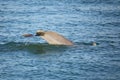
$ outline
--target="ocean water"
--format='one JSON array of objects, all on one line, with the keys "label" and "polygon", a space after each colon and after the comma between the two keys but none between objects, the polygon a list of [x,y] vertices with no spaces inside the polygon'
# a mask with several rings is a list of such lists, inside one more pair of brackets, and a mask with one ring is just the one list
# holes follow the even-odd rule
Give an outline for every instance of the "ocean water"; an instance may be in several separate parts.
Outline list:
[{"label": "ocean water", "polygon": [[[0,0],[0,80],[120,80],[120,0]],[[66,37],[74,43],[74,46],[58,46],[50,45],[45,41],[39,37],[32,37],[26,38],[22,36],[24,33],[28,33],[35,34],[38,29],[55,31]],[[91,45],[94,41],[97,45],[95,46]]]}]

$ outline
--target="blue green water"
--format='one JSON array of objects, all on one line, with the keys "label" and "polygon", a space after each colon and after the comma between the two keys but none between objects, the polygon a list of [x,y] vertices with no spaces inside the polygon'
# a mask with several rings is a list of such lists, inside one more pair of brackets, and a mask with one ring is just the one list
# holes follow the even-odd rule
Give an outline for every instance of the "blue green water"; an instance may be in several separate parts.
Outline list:
[{"label": "blue green water", "polygon": [[[0,0],[0,80],[119,80],[120,78],[120,0]],[[21,35],[27,33],[35,34],[35,32],[40,29],[54,31],[59,33],[67,38],[76,44],[73,46],[55,46],[47,44],[45,41],[38,37],[34,37],[26,38]],[[91,44],[96,41],[97,45],[95,47]]]}]

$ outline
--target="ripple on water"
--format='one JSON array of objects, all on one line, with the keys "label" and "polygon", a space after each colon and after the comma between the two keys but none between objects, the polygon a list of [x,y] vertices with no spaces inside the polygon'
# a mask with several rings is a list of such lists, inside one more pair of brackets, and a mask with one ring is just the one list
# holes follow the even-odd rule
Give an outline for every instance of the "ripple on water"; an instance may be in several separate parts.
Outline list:
[{"label": "ripple on water", "polygon": [[[120,63],[120,56],[119,54],[120,50],[119,46],[120,42],[120,27],[119,29],[120,21],[119,17],[120,5],[120,0],[93,0],[89,1],[85,0],[51,0],[53,1],[47,0],[8,0],[0,0],[0,79],[3,80],[31,80],[71,80],[120,80],[120,69],[119,71]],[[49,30],[55,31],[61,34],[70,40],[74,42],[75,46],[56,46],[47,44],[45,41],[38,37],[24,38],[21,34],[28,33],[34,34],[38,29]],[[93,46],[94,41],[96,44],[96,46]]]}]

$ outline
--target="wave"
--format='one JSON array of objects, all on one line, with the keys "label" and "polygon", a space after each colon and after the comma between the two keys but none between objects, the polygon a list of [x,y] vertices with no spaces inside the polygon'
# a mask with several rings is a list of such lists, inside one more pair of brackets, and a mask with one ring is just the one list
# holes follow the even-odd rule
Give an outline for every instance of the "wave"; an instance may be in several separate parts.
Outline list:
[{"label": "wave", "polygon": [[[74,46],[70,46],[56,45],[50,45],[46,43],[35,43],[21,42],[10,42],[4,43],[5,42],[1,43],[0,44],[0,48],[1,50],[0,51],[2,52],[17,51],[22,51],[20,50],[25,51],[31,51],[29,52],[39,51],[40,53],[50,51],[64,51],[69,48],[71,47],[82,46],[92,46],[93,44],[93,42],[77,42],[73,43],[76,44]],[[98,45],[99,45],[99,43],[95,43]]]},{"label": "wave", "polygon": [[56,45],[50,45],[46,43],[32,43],[18,42],[9,42],[5,43],[1,43],[0,45],[0,49],[2,49],[0,51],[3,52],[17,51],[28,51],[34,53],[32,52],[37,53],[44,53],[49,51],[50,52],[57,51],[55,52],[59,51],[63,51],[68,47],[66,46],[61,46],[63,47]]}]

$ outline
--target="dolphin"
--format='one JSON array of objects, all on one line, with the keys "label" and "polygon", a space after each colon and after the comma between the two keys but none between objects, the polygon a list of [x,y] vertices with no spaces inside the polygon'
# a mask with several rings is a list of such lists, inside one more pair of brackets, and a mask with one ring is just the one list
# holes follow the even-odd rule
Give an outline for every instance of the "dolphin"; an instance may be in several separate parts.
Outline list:
[{"label": "dolphin", "polygon": [[26,37],[30,37],[34,35],[30,34],[23,34],[22,36]]},{"label": "dolphin", "polygon": [[57,33],[58,32],[48,31],[39,30],[37,31],[35,36],[39,36],[45,40],[50,44],[55,45],[72,45],[74,44],[63,36]]}]

